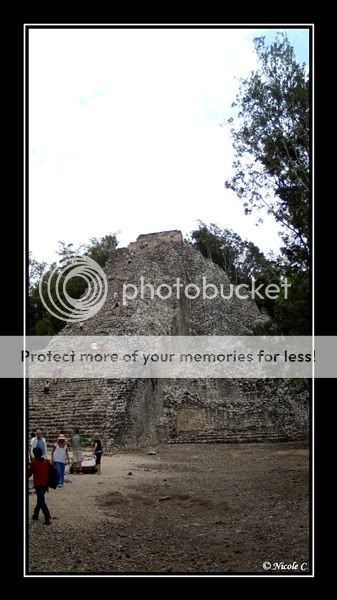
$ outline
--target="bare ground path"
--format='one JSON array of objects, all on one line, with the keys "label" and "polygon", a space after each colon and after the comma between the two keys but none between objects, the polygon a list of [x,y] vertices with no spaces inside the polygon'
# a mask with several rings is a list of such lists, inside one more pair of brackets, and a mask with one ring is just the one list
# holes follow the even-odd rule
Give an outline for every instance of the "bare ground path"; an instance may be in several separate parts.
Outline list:
[{"label": "bare ground path", "polygon": [[35,503],[35,494],[29,495],[28,552],[29,573],[194,573],[264,572],[262,562],[309,562],[309,483],[308,448],[300,443],[268,444],[209,444],[160,446],[156,455],[150,456],[144,452],[120,453],[102,458],[102,475],[67,475],[64,488],[50,491],[47,500],[53,519],[51,526],[45,526],[41,515],[38,522],[31,521],[32,507]]}]

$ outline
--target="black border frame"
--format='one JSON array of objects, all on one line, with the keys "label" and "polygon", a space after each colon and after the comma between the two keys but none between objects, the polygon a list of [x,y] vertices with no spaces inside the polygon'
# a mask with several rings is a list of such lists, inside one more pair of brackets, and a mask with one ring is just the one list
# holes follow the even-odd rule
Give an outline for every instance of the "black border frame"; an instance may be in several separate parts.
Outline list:
[{"label": "black border frame", "polygon": [[[28,235],[29,212],[28,209],[29,200],[28,193],[28,121],[29,82],[28,71],[28,46],[29,30],[37,28],[50,29],[70,28],[77,29],[148,29],[153,28],[174,29],[178,28],[191,29],[211,29],[209,28],[222,29],[249,28],[254,27],[272,29],[308,27],[311,31],[310,42],[310,57],[313,58],[312,53],[312,46],[313,24],[308,25],[296,24],[281,24],[270,25],[263,23],[243,25],[239,24],[234,25],[228,24],[224,25],[216,24],[162,24],[158,25],[150,23],[144,24],[125,24],[121,25],[93,24],[92,25],[82,24],[75,25],[68,23],[57,25],[46,25],[42,24],[26,25],[22,24],[18,36],[23,35],[23,31],[26,27],[27,30],[25,43],[26,47],[26,88],[24,88],[22,75],[22,85],[19,84],[19,98],[21,89],[22,99],[25,93],[26,107],[26,118],[25,125],[26,129],[25,152],[25,176],[24,184],[26,192],[26,220],[25,224],[26,238],[26,251],[28,255],[29,240]],[[176,573],[169,574],[151,573],[111,573],[100,573],[76,574],[72,575],[68,573],[50,573],[52,576],[61,577],[65,576],[73,578],[83,577],[88,578],[95,575],[100,576],[120,577],[125,575],[133,577],[144,576],[187,576],[220,576],[224,575],[233,577],[238,576],[254,577],[259,578],[265,574],[240,572],[231,573]],[[18,277],[16,282],[17,286],[15,290],[17,299],[11,307],[18,315],[14,330],[11,322],[2,323],[1,332],[2,335],[22,335],[23,331],[23,317],[19,307],[21,294],[22,295],[21,282]],[[11,396],[21,397],[24,384],[26,393],[26,398],[28,398],[28,381],[14,380],[5,380],[9,385],[11,392]],[[17,436],[20,437],[20,432],[22,442],[16,446],[18,464],[21,464],[22,458],[24,454],[23,433],[23,426],[20,430],[16,427]],[[24,265],[22,260],[23,252],[23,244],[20,244],[20,248],[18,253],[19,259],[19,264],[23,265],[22,272],[26,272],[26,282],[28,273],[28,264]],[[12,214],[10,218],[12,223],[18,224],[18,214],[17,206],[13,203],[10,207]],[[23,486],[21,481],[18,487],[18,510],[16,514],[22,513],[22,505],[21,503]],[[331,335],[330,324],[329,322],[329,327],[320,327],[320,334]],[[20,136],[19,130],[23,131],[23,117],[22,120],[17,120],[17,126],[18,140]],[[23,422],[15,410],[14,412],[15,423]],[[310,445],[310,478],[312,473],[312,448]],[[32,578],[39,573],[29,574],[27,570],[25,577]],[[17,186],[17,193],[18,197],[22,197],[22,190]],[[302,577],[308,578],[312,573],[305,572]],[[282,577],[291,577],[297,575],[293,574],[282,575]],[[317,39],[317,27],[315,24],[315,39]],[[315,385],[316,391],[320,384],[319,380]],[[20,552],[16,552],[14,556],[20,558]],[[26,296],[25,300],[27,308],[27,297],[28,293],[26,289]],[[40,576],[49,576],[44,571]],[[276,573],[271,573],[267,576],[274,575],[279,575]],[[318,70],[315,67],[315,78]],[[18,148],[16,148],[15,157],[18,152]],[[26,413],[26,421],[29,420]],[[310,542],[310,550],[313,546]],[[19,563],[19,571],[22,576]],[[17,143],[15,139],[14,145]]]}]

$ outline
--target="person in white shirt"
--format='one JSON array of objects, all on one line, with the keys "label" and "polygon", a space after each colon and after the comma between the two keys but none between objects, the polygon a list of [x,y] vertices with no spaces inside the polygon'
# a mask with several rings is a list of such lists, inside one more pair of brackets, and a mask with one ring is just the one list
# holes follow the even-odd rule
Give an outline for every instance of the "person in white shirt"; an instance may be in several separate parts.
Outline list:
[{"label": "person in white shirt", "polygon": [[44,437],[42,437],[42,431],[38,429],[35,433],[35,437],[32,438],[30,442],[30,450],[31,458],[34,458],[33,450],[37,447],[41,448],[42,452],[42,458],[47,459],[48,457],[47,446],[46,441]]},{"label": "person in white shirt", "polygon": [[68,450],[66,443],[66,439],[64,435],[60,434],[56,443],[53,449],[51,459],[56,469],[58,476],[58,487],[63,487],[64,483],[64,478],[65,464],[69,461],[69,457]]}]

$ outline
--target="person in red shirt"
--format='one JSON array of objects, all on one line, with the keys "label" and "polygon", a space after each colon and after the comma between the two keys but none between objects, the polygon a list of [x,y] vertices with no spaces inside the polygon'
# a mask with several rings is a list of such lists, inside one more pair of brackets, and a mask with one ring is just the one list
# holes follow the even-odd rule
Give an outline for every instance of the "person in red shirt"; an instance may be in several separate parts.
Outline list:
[{"label": "person in red shirt", "polygon": [[37,447],[33,449],[34,458],[30,464],[28,476],[33,475],[33,480],[37,498],[37,503],[33,513],[33,520],[38,520],[40,509],[42,510],[45,518],[45,524],[50,525],[51,521],[51,516],[45,500],[45,494],[48,490],[48,483],[49,461],[43,458],[42,457],[42,452],[41,448]]}]

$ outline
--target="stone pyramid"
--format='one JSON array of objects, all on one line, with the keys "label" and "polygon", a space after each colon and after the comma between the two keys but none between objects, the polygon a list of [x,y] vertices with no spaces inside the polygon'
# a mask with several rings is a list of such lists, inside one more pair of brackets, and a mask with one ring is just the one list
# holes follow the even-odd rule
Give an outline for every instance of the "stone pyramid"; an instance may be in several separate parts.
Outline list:
[{"label": "stone pyramid", "polygon": [[[91,439],[94,432],[98,430],[107,450],[117,447],[137,448],[160,443],[264,441],[302,439],[307,437],[309,412],[307,388],[303,380],[265,379],[64,379],[52,380],[48,396],[43,394],[43,381],[31,378],[29,386],[29,430],[41,428],[48,441],[53,442],[61,429],[69,435],[78,426],[85,438]],[[167,299],[140,297],[114,311],[117,293],[121,299],[123,283],[139,286],[141,276],[155,287],[164,284],[173,285],[178,278],[185,285],[192,283],[201,286],[203,277],[218,287],[222,284],[229,291],[230,282],[224,271],[183,240],[180,231],[169,231],[139,236],[136,242],[114,252],[104,268],[108,282],[108,298],[100,311],[85,322],[81,333],[78,325],[68,324],[58,335],[110,335],[172,336],[248,335],[257,322],[266,319],[252,299],[240,300],[234,295],[229,301],[220,296],[212,300],[171,296]]]}]

